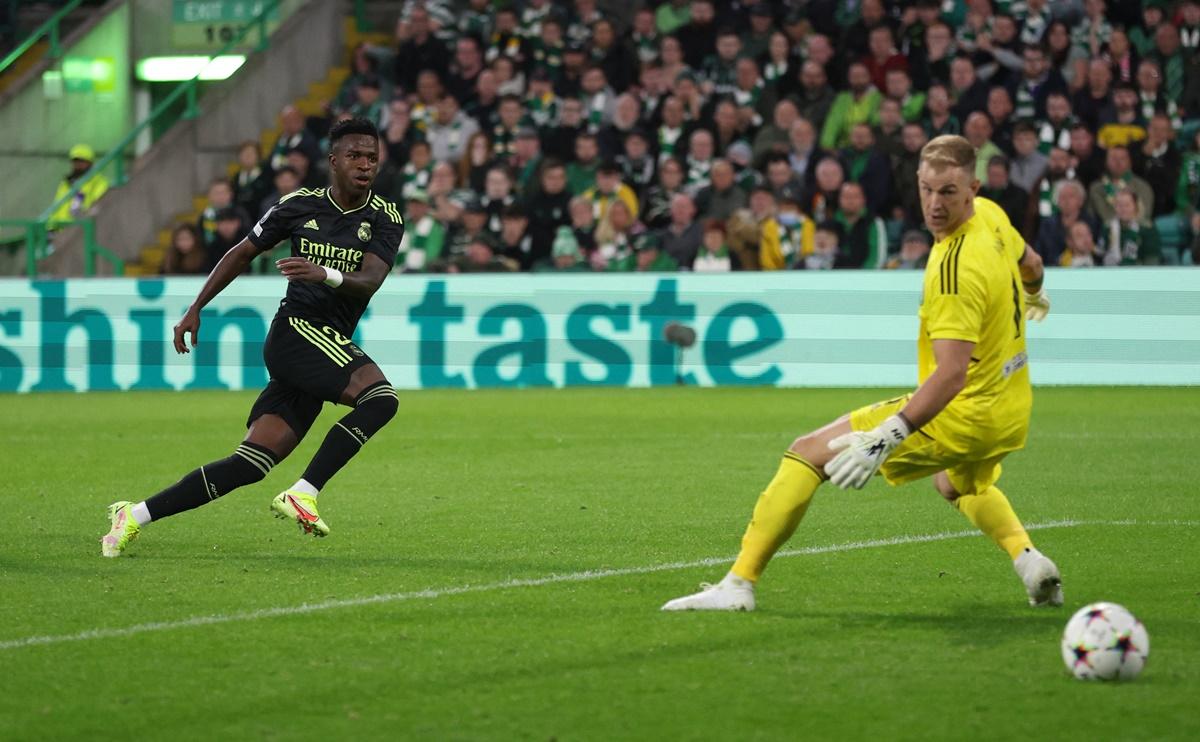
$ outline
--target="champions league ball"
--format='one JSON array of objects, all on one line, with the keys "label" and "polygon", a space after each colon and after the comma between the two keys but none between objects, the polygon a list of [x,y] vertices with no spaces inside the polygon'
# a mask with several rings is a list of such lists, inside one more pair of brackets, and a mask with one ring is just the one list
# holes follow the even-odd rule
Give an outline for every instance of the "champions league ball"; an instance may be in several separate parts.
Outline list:
[{"label": "champions league ball", "polygon": [[1148,635],[1140,621],[1124,607],[1114,603],[1100,602],[1088,605],[1077,611],[1068,622],[1062,636],[1061,647],[1063,659],[1068,669],[1078,680],[1134,680],[1146,664],[1150,647]]}]

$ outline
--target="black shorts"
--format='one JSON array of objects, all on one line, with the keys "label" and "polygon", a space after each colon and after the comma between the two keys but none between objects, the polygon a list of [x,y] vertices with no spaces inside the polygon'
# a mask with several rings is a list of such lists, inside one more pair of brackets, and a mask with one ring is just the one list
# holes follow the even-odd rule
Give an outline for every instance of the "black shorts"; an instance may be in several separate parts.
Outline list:
[{"label": "black shorts", "polygon": [[355,370],[373,362],[358,346],[331,327],[296,317],[276,316],[264,343],[263,357],[271,379],[254,404],[247,421],[247,427],[264,414],[278,414],[292,429],[299,440],[303,438],[319,414],[324,402],[338,403]]}]

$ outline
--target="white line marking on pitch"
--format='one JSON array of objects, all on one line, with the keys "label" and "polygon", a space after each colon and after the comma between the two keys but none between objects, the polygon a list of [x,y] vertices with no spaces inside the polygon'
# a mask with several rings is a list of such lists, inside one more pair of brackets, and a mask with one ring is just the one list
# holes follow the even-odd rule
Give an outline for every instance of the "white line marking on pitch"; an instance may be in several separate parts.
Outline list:
[{"label": "white line marking on pitch", "polygon": [[[646,574],[731,563],[734,557],[722,556],[689,561],[634,567],[594,570],[532,578],[516,578],[494,583],[385,594],[262,609],[222,615],[200,616],[171,621],[142,623],[124,627],[91,629],[71,634],[32,636],[0,642],[0,651],[25,647],[99,639],[117,638],[139,634],[185,628],[306,614],[335,609],[443,597],[563,583],[590,581],[610,577]],[[932,542],[982,536],[978,530],[969,530],[866,540],[780,551],[775,558],[850,551],[871,548]],[[1062,520],[1026,525],[1027,530],[1089,526],[1172,526],[1193,527],[1200,526],[1200,521],[1139,521],[1133,520],[1091,521]]]}]

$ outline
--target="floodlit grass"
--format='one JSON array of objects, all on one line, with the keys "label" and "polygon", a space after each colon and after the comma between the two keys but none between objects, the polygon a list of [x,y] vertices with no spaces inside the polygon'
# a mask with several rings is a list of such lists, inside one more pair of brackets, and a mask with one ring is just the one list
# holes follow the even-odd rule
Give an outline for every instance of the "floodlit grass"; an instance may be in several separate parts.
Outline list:
[{"label": "floodlit grass", "polygon": [[[329,408],[299,450],[262,483],[146,529],[124,559],[102,560],[98,539],[107,529],[103,508],[114,499],[143,499],[197,465],[229,454],[241,436],[253,393],[36,395],[0,398],[6,540],[0,556],[0,738],[5,739],[635,739],[1196,739],[1200,734],[1200,501],[1193,473],[1200,405],[1197,389],[1039,389],[1030,446],[1007,461],[1001,484],[1027,524],[1055,524],[1032,532],[1035,542],[1063,568],[1067,605],[1058,610],[1031,610],[1005,555],[971,528],[926,482],[896,489],[877,480],[861,493],[822,489],[788,549],[831,547],[775,560],[760,585],[758,613],[729,615],[660,613],[659,605],[723,574],[727,566],[669,566],[734,555],[752,505],[793,436],[893,390],[668,389],[401,393],[401,413],[320,496],[332,537],[318,542],[269,517],[269,499],[296,478],[339,412]],[[1132,685],[1093,685],[1069,679],[1059,656],[1059,633],[1073,609],[1101,598],[1123,603],[1145,622],[1154,645],[1146,672]]]}]

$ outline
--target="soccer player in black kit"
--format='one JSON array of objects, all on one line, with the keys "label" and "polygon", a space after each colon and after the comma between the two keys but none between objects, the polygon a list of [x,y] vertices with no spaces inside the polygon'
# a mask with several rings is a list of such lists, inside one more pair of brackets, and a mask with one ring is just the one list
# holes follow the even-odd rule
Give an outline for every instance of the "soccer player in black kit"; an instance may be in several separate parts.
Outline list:
[{"label": "soccer player in black kit", "polygon": [[231,456],[202,466],[144,502],[116,502],[108,507],[111,531],[101,539],[103,556],[119,557],[146,524],[205,504],[235,489],[262,480],[271,468],[288,456],[303,438],[327,401],[354,408],[333,426],[298,482],[275,498],[270,507],[275,516],[297,522],[303,532],[324,537],[330,531],[315,507],[318,491],[397,413],[398,397],[378,366],[350,339],[372,295],[378,290],[393,265],[405,227],[396,205],[370,191],[378,169],[378,132],[370,121],[355,118],[335,125],[330,133],[330,188],[302,189],[280,199],[240,243],[225,253],[174,330],[174,347],[178,353],[190,353],[185,337],[197,345],[201,310],[247,267],[255,257],[285,239],[291,239],[292,255],[276,262],[289,286],[265,340],[263,354],[271,379],[250,410],[246,436]]}]

